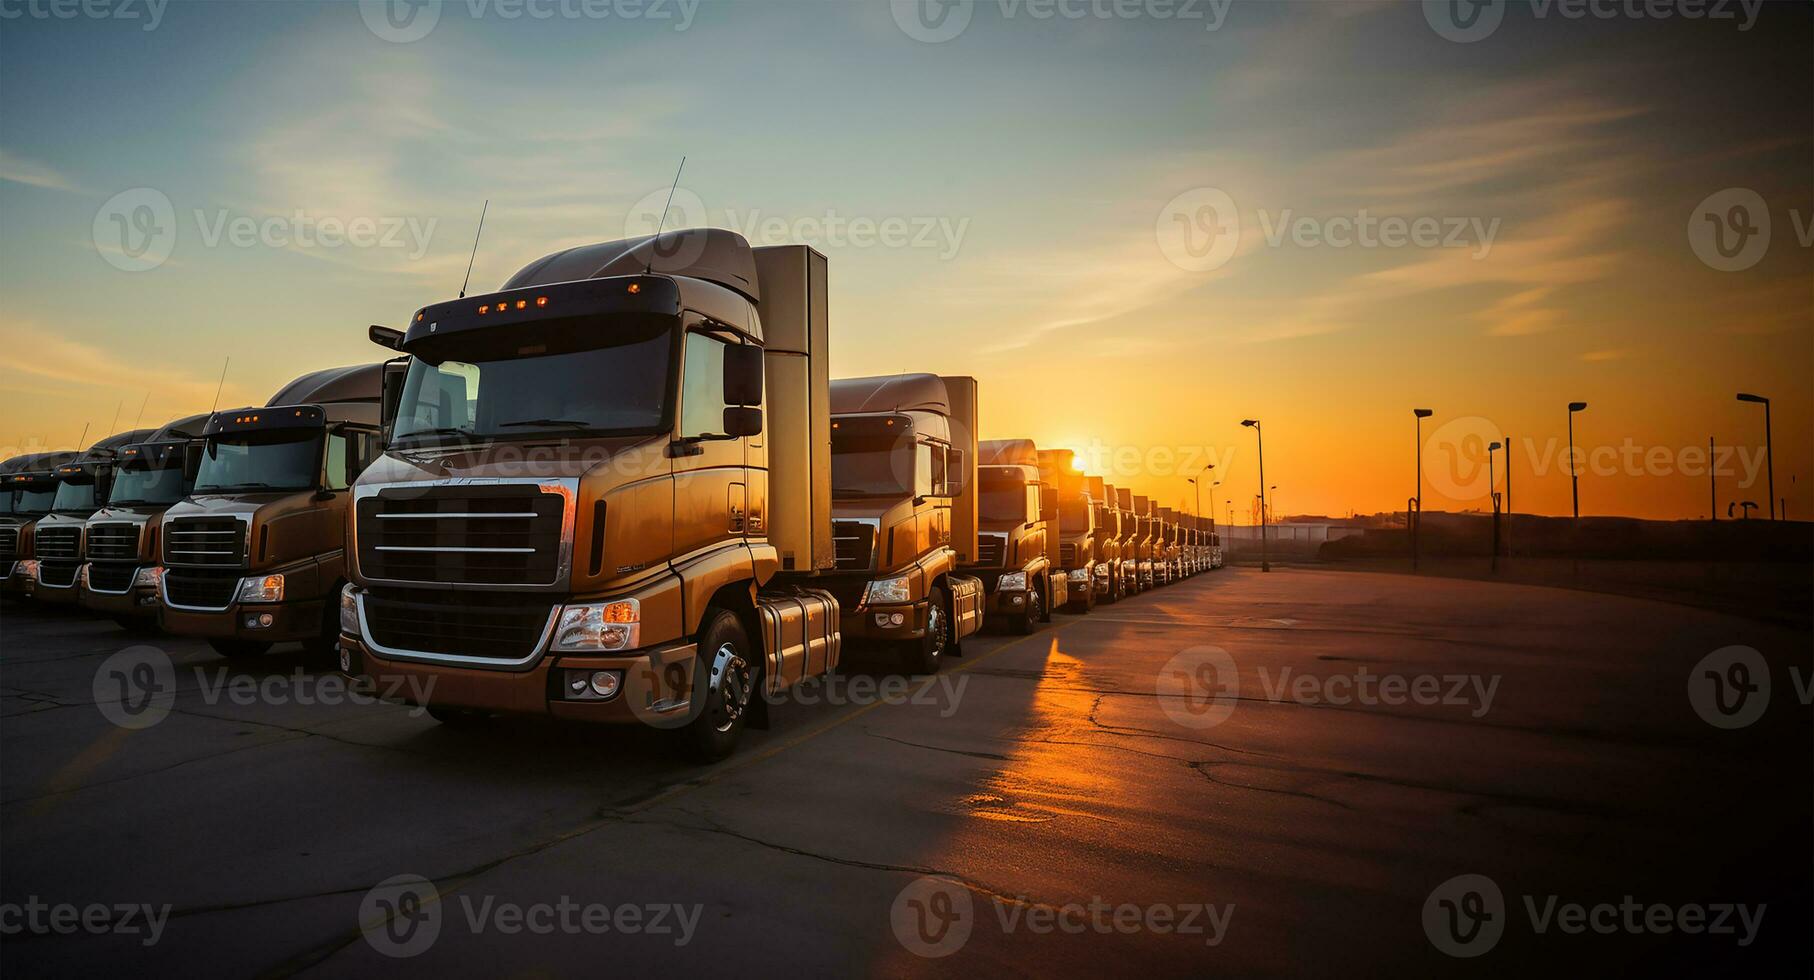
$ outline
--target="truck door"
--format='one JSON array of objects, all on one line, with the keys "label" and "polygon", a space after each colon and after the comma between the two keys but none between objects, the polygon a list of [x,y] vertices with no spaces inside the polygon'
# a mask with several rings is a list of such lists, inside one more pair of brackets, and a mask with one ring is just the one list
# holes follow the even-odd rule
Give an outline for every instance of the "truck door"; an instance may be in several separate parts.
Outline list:
[{"label": "truck door", "polygon": [[727,400],[725,386],[725,351],[734,341],[712,331],[708,323],[696,322],[685,332],[677,438],[671,451],[674,510],[672,553],[676,564],[732,543],[740,544],[749,531],[749,497],[746,476],[746,439],[729,435],[725,410],[735,408]]}]

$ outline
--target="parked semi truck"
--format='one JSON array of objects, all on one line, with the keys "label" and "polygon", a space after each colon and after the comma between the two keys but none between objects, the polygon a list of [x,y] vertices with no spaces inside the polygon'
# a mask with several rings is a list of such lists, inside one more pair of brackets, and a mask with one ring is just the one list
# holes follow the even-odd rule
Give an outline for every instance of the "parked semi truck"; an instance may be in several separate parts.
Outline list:
[{"label": "parked semi truck", "polygon": [[530,262],[496,292],[441,302],[416,311],[395,347],[409,357],[385,452],[353,489],[351,584],[341,591],[341,669],[397,688],[445,723],[476,723],[503,712],[673,728],[701,759],[721,759],[785,688],[835,668],[841,655],[839,600],[819,586],[834,570],[826,257],[802,245],[754,248],[733,232],[702,228],[572,248]]},{"label": "parked semi truck", "polygon": [[1159,507],[1160,538],[1163,543],[1162,559],[1164,563],[1167,581],[1174,582],[1183,578],[1181,531],[1176,511],[1169,507]]},{"label": "parked semi truck", "polygon": [[153,432],[141,442],[125,446],[118,455],[115,476],[106,506],[91,517],[86,527],[85,564],[79,576],[81,605],[111,618],[128,631],[143,632],[157,626],[159,580],[162,573],[158,532],[162,514],[190,493],[201,457],[203,428],[209,416],[204,413],[175,421]]},{"label": "parked semi truck", "polygon": [[79,576],[84,560],[87,524],[92,516],[106,505],[114,478],[119,455],[125,447],[150,435],[153,430],[143,429],[111,435],[55,469],[57,484],[49,515],[39,521],[33,533],[36,562],[36,599],[46,604],[72,605],[80,601]]},{"label": "parked semi truck", "polygon": [[1092,580],[1097,600],[1108,603],[1118,601],[1126,595],[1121,574],[1121,539],[1119,513],[1114,504],[1115,489],[1099,476],[1088,476],[1085,482],[1093,514],[1092,545],[1096,560]]},{"label": "parked semi truck", "polygon": [[958,569],[978,559],[976,504],[975,380],[905,373],[897,376],[842,379],[831,382],[831,469],[834,537],[837,545],[837,573],[827,585],[839,599],[845,640],[899,651],[908,669],[928,674],[983,624],[986,597],[981,580]]},{"label": "parked semi truck", "polygon": [[0,590],[6,596],[23,598],[32,594],[36,587],[37,564],[34,549],[34,534],[37,523],[50,514],[57,489],[56,468],[77,458],[76,452],[58,452],[27,454],[10,458],[0,465],[0,503],[5,509],[0,515],[0,572],[4,573]]},{"label": "parked semi truck", "polygon": [[161,546],[160,624],[168,633],[202,637],[223,657],[260,655],[277,642],[300,641],[311,650],[330,651],[338,634],[337,595],[346,578],[345,531],[352,481],[379,451],[380,401],[384,364],[371,364],[312,372],[289,383],[264,405],[211,413],[202,424],[202,444],[190,496],[162,512],[158,527]]},{"label": "parked semi truck", "polygon": [[978,444],[978,471],[979,542],[976,563],[961,565],[960,570],[981,580],[987,597],[986,621],[1003,624],[1021,635],[1032,632],[1040,621],[1051,621],[1053,564],[1047,552],[1048,527],[1042,508],[1042,493],[1036,445],[1031,439],[986,440]]},{"label": "parked semi truck", "polygon": [[1158,544],[1156,513],[1151,500],[1147,496],[1135,494],[1132,498],[1134,516],[1138,531],[1136,550],[1141,590],[1149,590],[1161,584],[1160,563],[1154,559]]},{"label": "parked semi truck", "polygon": [[1139,555],[1142,537],[1140,523],[1134,508],[1134,496],[1130,488],[1116,487],[1114,501],[1120,525],[1120,545],[1122,572],[1125,594],[1132,595],[1143,591],[1145,587],[1140,574],[1141,563]]},{"label": "parked semi truck", "polygon": [[1062,573],[1066,586],[1061,605],[1073,611],[1086,612],[1093,608],[1095,600],[1094,567],[1094,515],[1086,487],[1086,478],[1077,467],[1074,451],[1069,449],[1038,450],[1042,480],[1056,490],[1058,522],[1057,536],[1059,544],[1055,577]]}]

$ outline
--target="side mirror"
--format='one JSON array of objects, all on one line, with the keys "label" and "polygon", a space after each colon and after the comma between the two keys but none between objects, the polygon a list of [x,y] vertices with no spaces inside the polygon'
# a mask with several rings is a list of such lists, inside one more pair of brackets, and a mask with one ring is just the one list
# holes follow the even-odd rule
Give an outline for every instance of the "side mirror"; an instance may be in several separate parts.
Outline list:
[{"label": "side mirror", "polygon": [[1042,486],[1040,491],[1041,509],[1041,516],[1043,520],[1054,522],[1058,519],[1058,495],[1056,487]]},{"label": "side mirror", "polygon": [[948,448],[946,459],[946,485],[947,495],[954,498],[962,495],[968,487],[969,471],[966,467],[966,456],[964,450],[956,448]]},{"label": "side mirror", "polygon": [[371,325],[368,330],[369,339],[380,346],[393,350],[401,350],[401,345],[406,334],[402,331],[379,325]]},{"label": "side mirror", "polygon": [[408,365],[408,358],[391,360],[385,364],[382,377],[381,406],[381,426],[386,443],[396,417],[401,398]]},{"label": "side mirror", "polygon": [[723,414],[723,429],[730,438],[738,438],[758,435],[762,432],[763,418],[761,409],[746,407],[726,407]]},{"label": "side mirror", "polygon": [[726,347],[724,351],[723,376],[724,395],[726,404],[743,407],[760,406],[763,400],[764,358],[762,349],[753,345],[735,345]]}]

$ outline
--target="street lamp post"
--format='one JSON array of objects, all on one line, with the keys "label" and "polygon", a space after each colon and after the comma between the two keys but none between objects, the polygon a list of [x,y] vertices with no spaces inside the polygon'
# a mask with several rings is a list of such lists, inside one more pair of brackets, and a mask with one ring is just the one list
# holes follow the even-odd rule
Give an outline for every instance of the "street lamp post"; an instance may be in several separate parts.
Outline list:
[{"label": "street lamp post", "polygon": [[1270,572],[1268,541],[1267,543],[1267,518],[1265,502],[1265,484],[1263,454],[1263,434],[1260,421],[1255,419],[1242,420],[1241,426],[1255,428],[1258,451],[1259,477],[1261,492],[1260,508],[1262,553],[1262,572]]},{"label": "street lamp post", "polygon": [[1416,439],[1416,476],[1415,493],[1413,497],[1415,508],[1408,507],[1407,528],[1410,536],[1411,558],[1414,572],[1418,567],[1418,539],[1421,517],[1421,491],[1423,483],[1421,421],[1433,415],[1433,410],[1425,408],[1414,408]]},{"label": "street lamp post", "polygon": [[1573,518],[1578,525],[1579,514],[1578,479],[1579,467],[1577,459],[1577,453],[1572,430],[1572,420],[1575,413],[1586,409],[1588,403],[1582,402],[1570,402],[1568,406],[1568,422],[1569,460],[1571,479],[1571,494],[1573,502]]},{"label": "street lamp post", "polygon": [[1768,504],[1771,521],[1776,519],[1777,500],[1774,493],[1773,466],[1773,448],[1771,444],[1770,399],[1753,394],[1740,393],[1736,396],[1739,401],[1763,404],[1765,414],[1767,472],[1769,497]]},{"label": "street lamp post", "polygon": [[1494,464],[1494,455],[1503,445],[1498,441],[1493,441],[1488,445],[1489,477],[1489,498],[1492,505],[1491,541],[1490,548],[1490,570],[1496,572],[1499,547],[1500,506]]}]

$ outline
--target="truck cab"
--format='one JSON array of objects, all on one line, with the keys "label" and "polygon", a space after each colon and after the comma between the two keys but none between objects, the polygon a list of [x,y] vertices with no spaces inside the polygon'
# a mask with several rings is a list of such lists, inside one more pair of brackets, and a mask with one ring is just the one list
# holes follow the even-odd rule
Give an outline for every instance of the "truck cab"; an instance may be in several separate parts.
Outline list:
[{"label": "truck cab", "polygon": [[160,625],[171,634],[205,638],[218,653],[229,658],[261,655],[277,642],[299,641],[315,652],[330,650],[337,635],[336,597],[346,577],[345,530],[353,480],[378,453],[382,363],[317,371],[290,382],[264,405],[211,413],[202,424],[202,443],[190,495],[164,511],[158,522],[161,550]]},{"label": "truck cab", "polygon": [[1039,450],[1042,479],[1056,490],[1058,517],[1058,567],[1054,575],[1062,574],[1066,583],[1064,606],[1076,612],[1088,612],[1095,603],[1095,513],[1086,487],[1085,476],[1078,468],[1073,449]]},{"label": "truck cab", "polygon": [[1182,529],[1177,511],[1169,507],[1160,507],[1159,514],[1161,537],[1164,543],[1163,557],[1168,581],[1175,582],[1184,577]]},{"label": "truck cab", "polygon": [[976,563],[961,565],[962,572],[980,578],[987,596],[986,621],[1004,623],[1016,633],[1030,634],[1039,622],[1051,620],[1052,564],[1047,553],[1048,526],[1042,508],[1042,485],[1039,474],[1037,448],[1031,439],[986,440],[978,443],[978,477],[979,541]]},{"label": "truck cab", "polygon": [[1120,569],[1124,595],[1138,594],[1144,587],[1140,574],[1139,547],[1141,538],[1140,525],[1134,509],[1134,496],[1130,488],[1115,487],[1113,502],[1119,522]]},{"label": "truck cab", "polygon": [[973,423],[974,381],[919,374],[833,380],[831,384],[831,478],[838,575],[831,586],[844,609],[842,629],[848,641],[896,649],[909,669],[928,674],[983,624],[985,596],[981,580],[959,572],[959,567],[978,558],[976,522],[973,516],[965,533],[957,509],[966,504],[974,516],[976,452]]},{"label": "truck cab", "polygon": [[56,468],[57,485],[49,515],[37,522],[33,546],[37,562],[35,598],[47,604],[74,605],[80,598],[79,580],[86,544],[86,529],[91,517],[106,505],[115,475],[118,454],[128,445],[151,435],[152,430],[144,429],[113,435],[95,444],[81,454]]},{"label": "truck cab", "polygon": [[1136,542],[1137,570],[1142,590],[1149,590],[1162,583],[1160,563],[1157,559],[1157,552],[1159,547],[1156,514],[1152,501],[1148,497],[1135,494],[1133,498],[1133,510],[1138,531],[1138,537]]},{"label": "truck cab", "polygon": [[1091,476],[1086,478],[1086,488],[1093,512],[1092,542],[1096,560],[1092,579],[1097,600],[1113,604],[1125,595],[1121,573],[1121,532],[1119,514],[1115,504],[1115,490],[1101,477]]},{"label": "truck cab", "polygon": [[27,597],[35,592],[37,569],[34,547],[34,534],[37,524],[50,513],[57,489],[56,468],[77,458],[76,452],[61,452],[28,454],[10,458],[0,465],[0,538],[0,589],[8,597]]},{"label": "truck cab", "polygon": [[158,588],[162,570],[158,534],[162,513],[189,495],[201,457],[203,428],[209,416],[203,414],[177,420],[121,450],[107,506],[92,516],[86,527],[85,564],[80,577],[82,607],[110,617],[128,631],[141,632],[156,626],[159,605]]},{"label": "truck cab", "polygon": [[349,536],[350,582],[340,593],[340,669],[411,694],[442,724],[478,725],[502,713],[669,729],[705,762],[728,756],[749,724],[764,725],[769,698],[837,667],[841,653],[838,600],[820,586],[833,571],[826,259],[805,245],[752,248],[741,235],[718,229],[693,229],[564,249],[527,264],[496,291],[425,305],[383,343],[408,357],[382,457],[356,481]]}]

